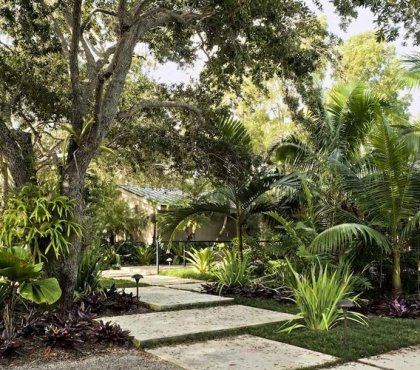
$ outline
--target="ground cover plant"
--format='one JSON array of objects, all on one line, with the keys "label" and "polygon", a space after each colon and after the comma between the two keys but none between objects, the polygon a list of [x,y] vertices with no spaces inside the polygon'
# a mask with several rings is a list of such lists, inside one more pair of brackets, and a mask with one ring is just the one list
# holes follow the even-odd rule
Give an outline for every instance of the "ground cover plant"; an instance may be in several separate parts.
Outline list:
[{"label": "ground cover plant", "polygon": [[[345,339],[345,329],[342,322],[331,330],[325,331],[315,331],[304,328],[288,333],[280,331],[278,323],[247,329],[250,334],[273,340],[290,344],[339,357],[348,361],[383,353],[396,349],[420,344],[420,320],[368,316],[368,326],[349,321],[348,331]],[[299,309],[296,305],[288,303],[280,303],[272,299],[236,298],[235,301],[240,304],[294,314],[298,313]]]}]

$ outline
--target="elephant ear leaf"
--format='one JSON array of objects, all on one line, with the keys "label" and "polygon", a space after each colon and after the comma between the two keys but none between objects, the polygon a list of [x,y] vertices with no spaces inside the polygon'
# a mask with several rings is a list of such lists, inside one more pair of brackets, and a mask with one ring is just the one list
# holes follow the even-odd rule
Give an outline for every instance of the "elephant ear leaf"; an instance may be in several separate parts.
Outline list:
[{"label": "elephant ear leaf", "polygon": [[46,278],[48,279],[39,280],[31,282],[23,283],[19,290],[19,294],[24,298],[37,304],[52,304],[56,302],[61,296],[61,289],[58,282],[56,278]]}]

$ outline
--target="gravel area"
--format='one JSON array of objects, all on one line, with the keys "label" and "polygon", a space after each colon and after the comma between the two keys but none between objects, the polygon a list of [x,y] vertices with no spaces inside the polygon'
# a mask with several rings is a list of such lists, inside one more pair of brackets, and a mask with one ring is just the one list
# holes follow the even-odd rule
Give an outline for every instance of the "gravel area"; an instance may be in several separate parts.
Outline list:
[{"label": "gravel area", "polygon": [[139,369],[144,370],[182,370],[182,368],[170,363],[163,361],[152,355],[146,353],[132,350],[128,353],[122,354],[117,354],[93,356],[82,358],[79,360],[69,360],[49,362],[37,361],[18,366],[12,366],[4,367],[4,369],[17,370],[79,370],[83,369],[90,370],[135,370]]}]

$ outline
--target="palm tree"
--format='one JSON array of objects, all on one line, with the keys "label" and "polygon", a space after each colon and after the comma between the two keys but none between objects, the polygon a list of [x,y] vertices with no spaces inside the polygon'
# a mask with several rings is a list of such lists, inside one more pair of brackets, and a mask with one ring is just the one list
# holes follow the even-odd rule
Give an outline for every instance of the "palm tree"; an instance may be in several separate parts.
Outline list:
[{"label": "palm tree", "polygon": [[270,151],[278,161],[285,162],[294,168],[306,172],[311,171],[320,176],[325,169],[330,173],[329,160],[333,158],[342,161],[351,161],[359,152],[360,147],[364,142],[367,136],[372,129],[376,115],[380,106],[386,105],[386,101],[382,96],[372,93],[365,83],[357,81],[349,84],[338,84],[334,86],[322,103],[323,107],[320,114],[316,115],[308,113],[300,134],[294,134],[286,136],[273,144]]},{"label": "palm tree", "polygon": [[411,125],[402,120],[400,125],[390,124],[390,118],[394,122],[401,118],[392,115],[392,110],[382,98],[371,94],[363,84],[357,83],[346,87],[340,86],[334,88],[326,102],[325,117],[321,120],[317,118],[319,124],[318,133],[311,132],[305,141],[295,137],[278,143],[275,149],[278,157],[284,160],[294,168],[305,173],[313,193],[317,194],[319,202],[314,210],[308,205],[306,209],[308,215],[317,214],[317,221],[309,245],[305,244],[293,229],[293,223],[281,217],[273,216],[295,237],[296,242],[306,246],[313,252],[336,252],[344,246],[350,248],[356,240],[373,241],[387,251],[393,251],[393,267],[392,282],[394,294],[399,295],[402,289],[400,260],[401,254],[409,245],[411,234],[418,225],[420,204],[419,152],[419,126],[415,124]]},{"label": "palm tree", "polygon": [[[402,252],[408,248],[413,231],[417,228],[420,220],[420,184],[419,151],[413,151],[401,135],[400,128],[391,126],[386,116],[382,114],[378,119],[378,124],[369,139],[367,153],[361,160],[360,166],[352,168],[340,162],[334,163],[340,176],[342,188],[351,195],[360,211],[360,223],[370,225],[371,229],[380,232],[388,240],[393,256],[393,262],[392,283],[394,295],[400,295],[402,291],[400,258]],[[335,247],[330,242],[341,237],[339,229],[335,232],[328,232],[311,246],[320,251]]]},{"label": "palm tree", "polygon": [[418,53],[406,57],[403,61],[407,66],[407,72],[405,76],[406,78],[406,83],[407,85],[412,87],[416,87],[420,86],[420,53]]},{"label": "palm tree", "polygon": [[[244,226],[251,217],[273,210],[275,205],[268,194],[273,187],[286,186],[293,186],[296,181],[296,177],[292,175],[281,175],[277,170],[269,172],[261,165],[260,167],[244,173],[229,183],[219,187],[207,194],[203,198],[191,203],[187,206],[174,208],[163,215],[161,221],[164,232],[172,232],[172,236],[178,230],[183,228],[187,221],[199,215],[216,213],[224,216],[234,221],[241,259],[243,255],[243,240]],[[214,123],[225,140],[242,150],[251,151],[251,139],[246,129],[242,123],[230,117],[225,116]]]},{"label": "palm tree", "polygon": [[187,220],[201,214],[219,214],[229,218],[235,223],[236,233],[240,256],[243,257],[243,241],[244,227],[249,219],[254,216],[263,214],[275,208],[275,204],[268,195],[269,191],[276,186],[294,186],[297,179],[293,176],[275,174],[266,174],[260,177],[251,178],[242,185],[227,185],[216,189],[212,192],[206,195],[206,199],[195,203],[191,203],[189,206],[170,210],[162,216],[162,226],[165,231],[171,231],[173,233],[183,226]]}]

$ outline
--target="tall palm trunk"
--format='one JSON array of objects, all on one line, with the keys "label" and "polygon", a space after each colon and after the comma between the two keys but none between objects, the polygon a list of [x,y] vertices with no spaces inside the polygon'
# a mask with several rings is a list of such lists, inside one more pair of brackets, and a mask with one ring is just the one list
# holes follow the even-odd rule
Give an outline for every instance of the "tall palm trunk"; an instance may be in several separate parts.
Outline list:
[{"label": "tall palm trunk", "polygon": [[242,227],[240,218],[238,216],[238,219],[236,221],[236,232],[238,240],[238,246],[241,262],[243,259],[243,242]]},{"label": "tall palm trunk", "polygon": [[392,281],[392,291],[393,295],[395,298],[399,297],[402,293],[401,271],[400,260],[400,250],[398,247],[394,250],[393,255],[393,260]]}]

